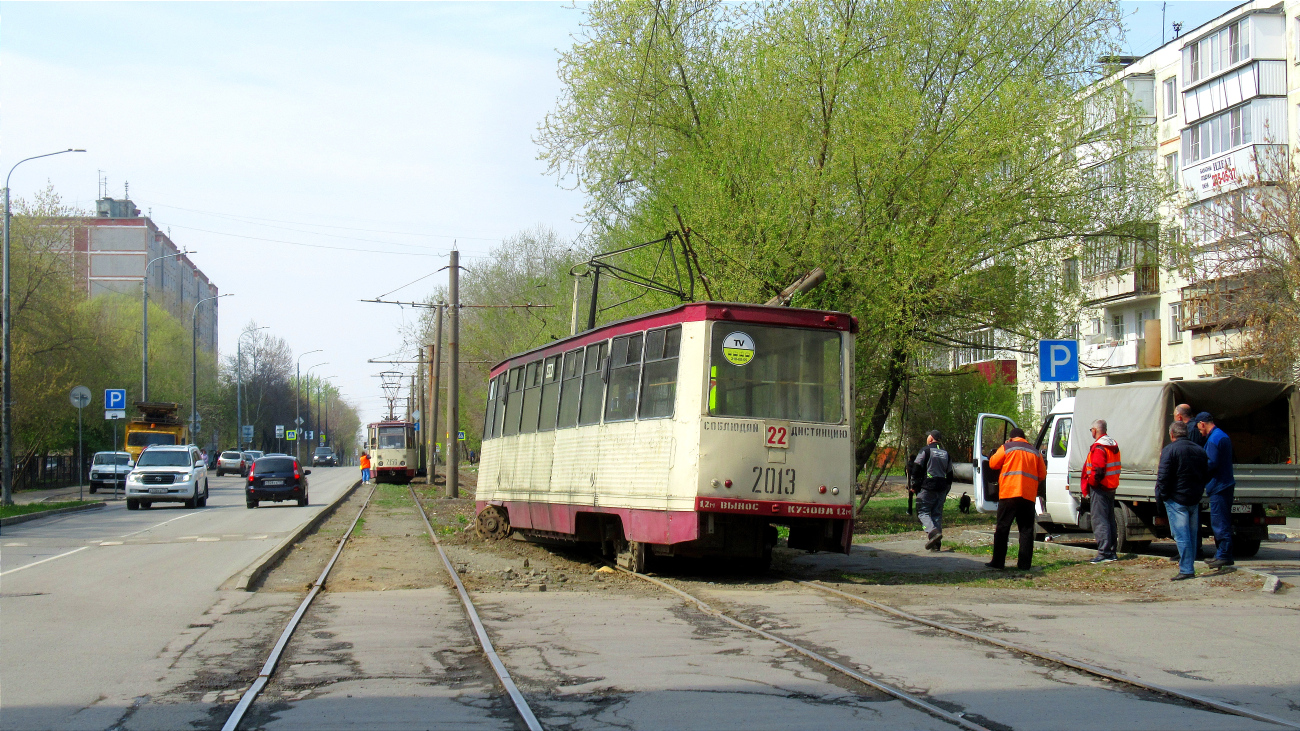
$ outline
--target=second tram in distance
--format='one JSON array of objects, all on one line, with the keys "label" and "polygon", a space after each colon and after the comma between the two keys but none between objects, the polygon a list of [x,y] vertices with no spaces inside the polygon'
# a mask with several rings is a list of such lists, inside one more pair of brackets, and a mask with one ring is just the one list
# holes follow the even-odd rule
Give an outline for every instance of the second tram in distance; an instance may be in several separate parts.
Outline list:
[{"label": "second tram in distance", "polygon": [[371,459],[372,471],[376,482],[388,482],[402,484],[408,483],[415,477],[419,458],[419,447],[413,422],[398,420],[387,420],[367,425],[367,450]]},{"label": "second tram in distance", "polygon": [[851,395],[848,378],[852,372],[856,320],[844,313],[703,301],[611,323],[509,358],[492,369],[477,490],[477,530],[486,537],[501,537],[513,530],[541,539],[600,543],[626,567],[642,571],[654,556],[722,556],[766,564],[777,541],[776,525],[788,526],[790,548],[848,552],[851,545],[855,470]]}]

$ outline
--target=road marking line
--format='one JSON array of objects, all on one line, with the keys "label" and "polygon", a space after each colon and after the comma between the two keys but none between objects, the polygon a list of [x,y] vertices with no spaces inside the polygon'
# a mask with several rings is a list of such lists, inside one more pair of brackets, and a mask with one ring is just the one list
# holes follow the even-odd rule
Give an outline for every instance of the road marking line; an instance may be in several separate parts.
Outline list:
[{"label": "road marking line", "polygon": [[28,545],[27,543],[17,542],[11,542],[2,544],[6,547],[24,547]]},{"label": "road marking line", "polygon": [[254,536],[249,536],[249,540],[262,540],[268,538],[268,535],[258,535]]},{"label": "road marking line", "polygon": [[200,537],[196,540],[199,542],[215,542],[222,540],[218,537]]},{"label": "road marking line", "polygon": [[188,513],[162,522],[153,526],[120,536],[119,537],[124,538],[148,531],[174,521],[193,516],[199,513]]},{"label": "road marking line", "polygon": [[97,545],[104,546],[110,546],[123,545],[123,541],[102,541]]},{"label": "road marking line", "polygon": [[60,554],[37,561],[12,569],[6,571],[0,572],[0,576],[4,576],[41,564],[76,553],[86,549],[90,546],[82,546],[82,547]]}]

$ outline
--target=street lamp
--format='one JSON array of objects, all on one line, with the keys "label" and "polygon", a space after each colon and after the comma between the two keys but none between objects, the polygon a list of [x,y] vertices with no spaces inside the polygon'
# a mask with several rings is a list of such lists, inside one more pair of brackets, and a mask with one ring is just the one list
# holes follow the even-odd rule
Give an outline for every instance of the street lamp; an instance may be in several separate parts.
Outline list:
[{"label": "street lamp", "polygon": [[149,260],[146,265],[143,278],[143,308],[142,327],[143,343],[142,366],[142,381],[141,402],[148,402],[148,283],[149,271],[153,263],[165,259],[196,253],[196,251],[183,250],[176,253],[165,255]]},{"label": "street lamp", "polygon": [[237,386],[236,390],[237,404],[237,442],[242,450],[243,446],[242,429],[243,424],[241,395],[242,389],[242,339],[246,336],[262,329],[269,329],[269,325],[248,330],[241,334],[237,342],[237,362],[236,366]]},{"label": "street lamp", "polygon": [[[300,413],[301,360],[305,355],[323,351],[323,349],[318,349],[305,352],[299,355],[296,361],[295,405],[295,431],[301,426],[299,422],[301,418]],[[295,439],[295,457],[300,456],[298,444],[298,440]]]},{"label": "street lamp", "polygon": [[202,303],[233,295],[228,293],[201,299],[197,301],[192,310],[192,373],[191,430],[192,436],[197,437],[198,430],[197,425],[198,416],[197,411],[197,310]]},{"label": "street lamp", "polygon": [[0,358],[2,362],[2,395],[3,405],[0,409],[0,429],[3,433],[2,464],[0,470],[0,504],[12,506],[13,461],[12,438],[12,414],[11,410],[13,398],[11,368],[12,353],[11,344],[10,229],[11,218],[10,199],[10,178],[17,167],[26,161],[73,152],[85,152],[85,149],[70,149],[29,157],[15,163],[7,175],[4,190],[3,247],[2,281],[3,295],[2,324],[0,328],[3,332]]},{"label": "street lamp", "polygon": [[[312,423],[311,416],[311,395],[309,389],[308,400],[308,418],[303,423]],[[328,364],[328,362],[322,362],[309,367],[306,377],[309,382],[310,380],[310,375],[312,370],[317,367]],[[302,441],[300,437],[299,442]],[[310,390],[310,383],[309,388]]]},{"label": "street lamp", "polygon": [[[317,388],[317,404],[315,430],[317,433],[317,442],[319,446],[325,446],[319,438],[322,433],[320,421],[321,421],[321,401],[324,387],[324,383],[326,379],[338,377],[336,375],[332,375],[327,377],[318,377]],[[328,400],[326,400],[326,408],[328,405]],[[328,423],[326,418],[326,425]]]}]

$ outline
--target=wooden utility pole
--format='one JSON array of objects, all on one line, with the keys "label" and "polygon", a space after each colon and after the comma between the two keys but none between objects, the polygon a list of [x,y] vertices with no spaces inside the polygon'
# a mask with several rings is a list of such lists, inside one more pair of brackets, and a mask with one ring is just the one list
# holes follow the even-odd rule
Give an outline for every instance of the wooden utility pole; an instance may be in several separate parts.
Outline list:
[{"label": "wooden utility pole", "polygon": [[458,391],[458,377],[459,355],[458,351],[459,299],[459,252],[454,248],[450,253],[449,274],[449,329],[447,346],[448,352],[448,371],[447,390],[448,394],[446,492],[447,497],[454,498],[459,497],[458,482],[459,452],[458,436],[459,416]]},{"label": "wooden utility pole", "polygon": [[435,312],[435,322],[434,343],[429,348],[430,417],[429,421],[428,448],[430,456],[430,485],[433,481],[433,477],[436,473],[437,456],[436,441],[438,432],[439,410],[439,380],[441,368],[442,350],[443,306],[440,302]]}]

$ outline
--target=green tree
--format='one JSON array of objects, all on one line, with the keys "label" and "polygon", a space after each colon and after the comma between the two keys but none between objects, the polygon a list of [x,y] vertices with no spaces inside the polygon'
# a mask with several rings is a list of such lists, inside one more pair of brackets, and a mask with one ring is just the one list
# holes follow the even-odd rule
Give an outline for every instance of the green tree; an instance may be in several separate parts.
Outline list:
[{"label": "green tree", "polygon": [[[1087,93],[1098,77],[1097,59],[1113,49],[1119,22],[1118,6],[1101,0],[1015,4],[967,2],[807,2],[736,6],[711,2],[595,3],[587,7],[583,32],[561,58],[562,95],[538,132],[541,155],[561,181],[582,187],[597,240],[610,244],[649,240],[677,228],[674,207],[685,217],[716,300],[761,301],[816,265],[827,271],[827,282],[794,304],[852,312],[861,322],[855,371],[860,464],[871,455],[915,359],[934,348],[961,345],[971,331],[991,327],[1025,338],[1060,333],[1070,312],[1059,287],[1061,251],[1089,232],[1148,216],[1112,194],[1118,178],[1080,176],[1081,154],[1108,154],[1118,169],[1138,159],[1126,152],[1138,144],[1122,98]],[[1144,184],[1136,173],[1122,177],[1125,188]],[[1098,114],[1099,98],[1117,106]]]}]

